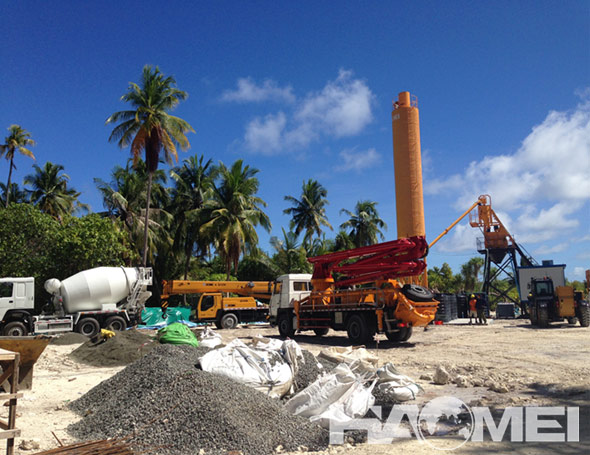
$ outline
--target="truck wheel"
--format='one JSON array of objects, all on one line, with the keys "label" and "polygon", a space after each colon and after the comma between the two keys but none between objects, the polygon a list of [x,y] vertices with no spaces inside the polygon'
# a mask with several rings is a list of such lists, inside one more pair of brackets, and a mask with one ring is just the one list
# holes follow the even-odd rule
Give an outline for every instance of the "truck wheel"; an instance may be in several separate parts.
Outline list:
[{"label": "truck wheel", "polygon": [[355,344],[364,344],[370,341],[371,336],[369,328],[367,322],[363,316],[358,314],[350,316],[347,326],[347,330],[348,338]]},{"label": "truck wheel", "polygon": [[328,331],[329,333],[329,328],[317,328],[313,330],[316,336],[321,337],[327,335]]},{"label": "truck wheel", "polygon": [[220,321],[215,321],[214,324],[217,329],[221,329],[223,328]]},{"label": "truck wheel", "polygon": [[293,338],[294,334],[293,326],[292,321],[292,315],[289,313],[283,313],[279,315],[277,326],[278,324],[279,333],[282,338]]},{"label": "truck wheel", "polygon": [[127,324],[124,318],[120,316],[112,316],[107,319],[105,323],[105,328],[109,330],[116,331],[123,331],[127,328]]},{"label": "truck wheel", "polygon": [[79,333],[87,337],[91,338],[96,335],[100,332],[100,325],[96,319],[89,317],[80,319],[76,326],[75,330]]},{"label": "truck wheel", "polygon": [[13,321],[6,324],[2,332],[3,336],[26,336],[28,331],[25,325],[21,322],[17,321]]},{"label": "truck wheel", "polygon": [[225,329],[233,329],[237,326],[238,322],[238,319],[236,315],[232,313],[226,313],[221,319],[221,326]]},{"label": "truck wheel", "polygon": [[548,327],[549,323],[549,318],[548,309],[546,308],[538,308],[537,311],[537,316],[538,326],[542,328],[544,328]]},{"label": "truck wheel", "polygon": [[405,327],[407,328],[402,328],[398,331],[396,332],[386,333],[386,336],[389,341],[400,342],[406,341],[411,337],[412,333],[412,327]]},{"label": "truck wheel", "polygon": [[578,320],[580,321],[580,325],[583,327],[589,327],[590,323],[590,307],[588,306],[580,306],[578,309]]},{"label": "truck wheel", "polygon": [[573,325],[575,325],[577,321],[577,318],[575,317],[568,317],[567,320],[568,324]]},{"label": "truck wheel", "polygon": [[402,289],[402,292],[407,298],[416,302],[421,302],[430,301],[434,299],[434,295],[427,288],[420,286],[412,284],[405,284]]}]

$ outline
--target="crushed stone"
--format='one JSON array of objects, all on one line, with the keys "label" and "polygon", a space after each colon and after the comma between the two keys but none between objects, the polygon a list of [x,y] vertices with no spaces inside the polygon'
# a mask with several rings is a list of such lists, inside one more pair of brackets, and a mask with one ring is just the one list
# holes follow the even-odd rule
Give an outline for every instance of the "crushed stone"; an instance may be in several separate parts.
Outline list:
[{"label": "crushed stone", "polygon": [[87,342],[89,338],[79,333],[75,332],[69,332],[53,337],[50,343],[52,345],[61,346],[77,344],[81,344]]},{"label": "crushed stone", "polygon": [[247,455],[270,455],[280,445],[286,450],[296,451],[302,445],[314,451],[327,448],[328,432],[304,418],[291,415],[279,402],[247,386],[220,375],[205,372],[196,368],[199,357],[203,355],[206,349],[182,345],[157,345],[146,355],[70,404],[72,410],[83,416],[81,420],[67,428],[72,435],[83,440],[132,435],[130,442],[140,447],[158,447],[157,453],[161,455],[175,455],[198,454],[202,448],[206,454],[225,454],[234,450]]},{"label": "crushed stone", "polygon": [[310,351],[302,350],[302,352],[304,359],[304,363],[300,364],[298,371],[294,378],[295,390],[296,392],[305,388],[317,380],[317,379],[323,372],[318,366],[318,360]]},{"label": "crushed stone", "polygon": [[98,344],[94,344],[89,340],[73,351],[70,355],[71,358],[78,362],[98,367],[125,366],[139,359],[153,348],[158,343],[153,341],[152,337],[133,329],[128,331],[117,332],[115,336],[110,338],[105,341]]}]

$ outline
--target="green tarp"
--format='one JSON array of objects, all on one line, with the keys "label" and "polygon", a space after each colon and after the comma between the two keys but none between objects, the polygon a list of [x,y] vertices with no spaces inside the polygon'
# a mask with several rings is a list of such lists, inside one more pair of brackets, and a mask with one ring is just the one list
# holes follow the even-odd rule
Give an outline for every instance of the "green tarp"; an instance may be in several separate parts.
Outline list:
[{"label": "green tarp", "polygon": [[142,319],[146,326],[153,326],[165,322],[168,324],[179,321],[189,321],[191,310],[189,307],[171,307],[166,310],[167,319],[162,319],[162,311],[160,307],[145,307],[142,313]]},{"label": "green tarp", "polygon": [[173,323],[163,328],[158,331],[158,338],[161,343],[173,344],[177,345],[182,344],[187,344],[196,347],[198,346],[198,341],[196,337],[186,325],[176,322],[178,323]]}]

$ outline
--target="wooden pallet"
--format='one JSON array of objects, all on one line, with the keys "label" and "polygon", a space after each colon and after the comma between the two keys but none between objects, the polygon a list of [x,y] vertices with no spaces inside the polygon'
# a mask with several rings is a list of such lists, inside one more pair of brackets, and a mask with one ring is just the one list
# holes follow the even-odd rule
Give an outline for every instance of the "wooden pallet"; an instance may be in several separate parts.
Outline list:
[{"label": "wooden pallet", "polygon": [[16,428],[16,417],[17,399],[22,397],[22,393],[17,393],[19,380],[19,372],[20,354],[16,352],[12,352],[0,348],[0,367],[2,367],[2,373],[0,376],[0,384],[8,382],[9,393],[4,393],[0,394],[0,401],[8,400],[8,405],[9,411],[7,420],[0,419],[0,439],[6,439],[6,455],[14,455],[15,438],[20,436],[20,430]]}]

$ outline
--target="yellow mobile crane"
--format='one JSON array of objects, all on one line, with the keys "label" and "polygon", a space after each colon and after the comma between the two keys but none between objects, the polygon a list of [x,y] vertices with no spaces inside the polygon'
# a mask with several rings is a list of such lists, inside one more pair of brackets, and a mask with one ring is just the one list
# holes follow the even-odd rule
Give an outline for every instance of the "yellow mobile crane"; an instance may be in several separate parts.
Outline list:
[{"label": "yellow mobile crane", "polygon": [[[163,282],[161,297],[161,305],[164,312],[168,306],[168,300],[171,295],[201,294],[196,309],[195,322],[213,322],[218,329],[224,328],[228,329],[235,328],[240,323],[266,320],[268,313],[268,305],[260,302],[255,299],[270,299],[274,287],[279,285],[272,281],[265,282],[247,281],[195,281],[172,280]],[[241,297],[229,297],[228,294],[236,294]]]}]

